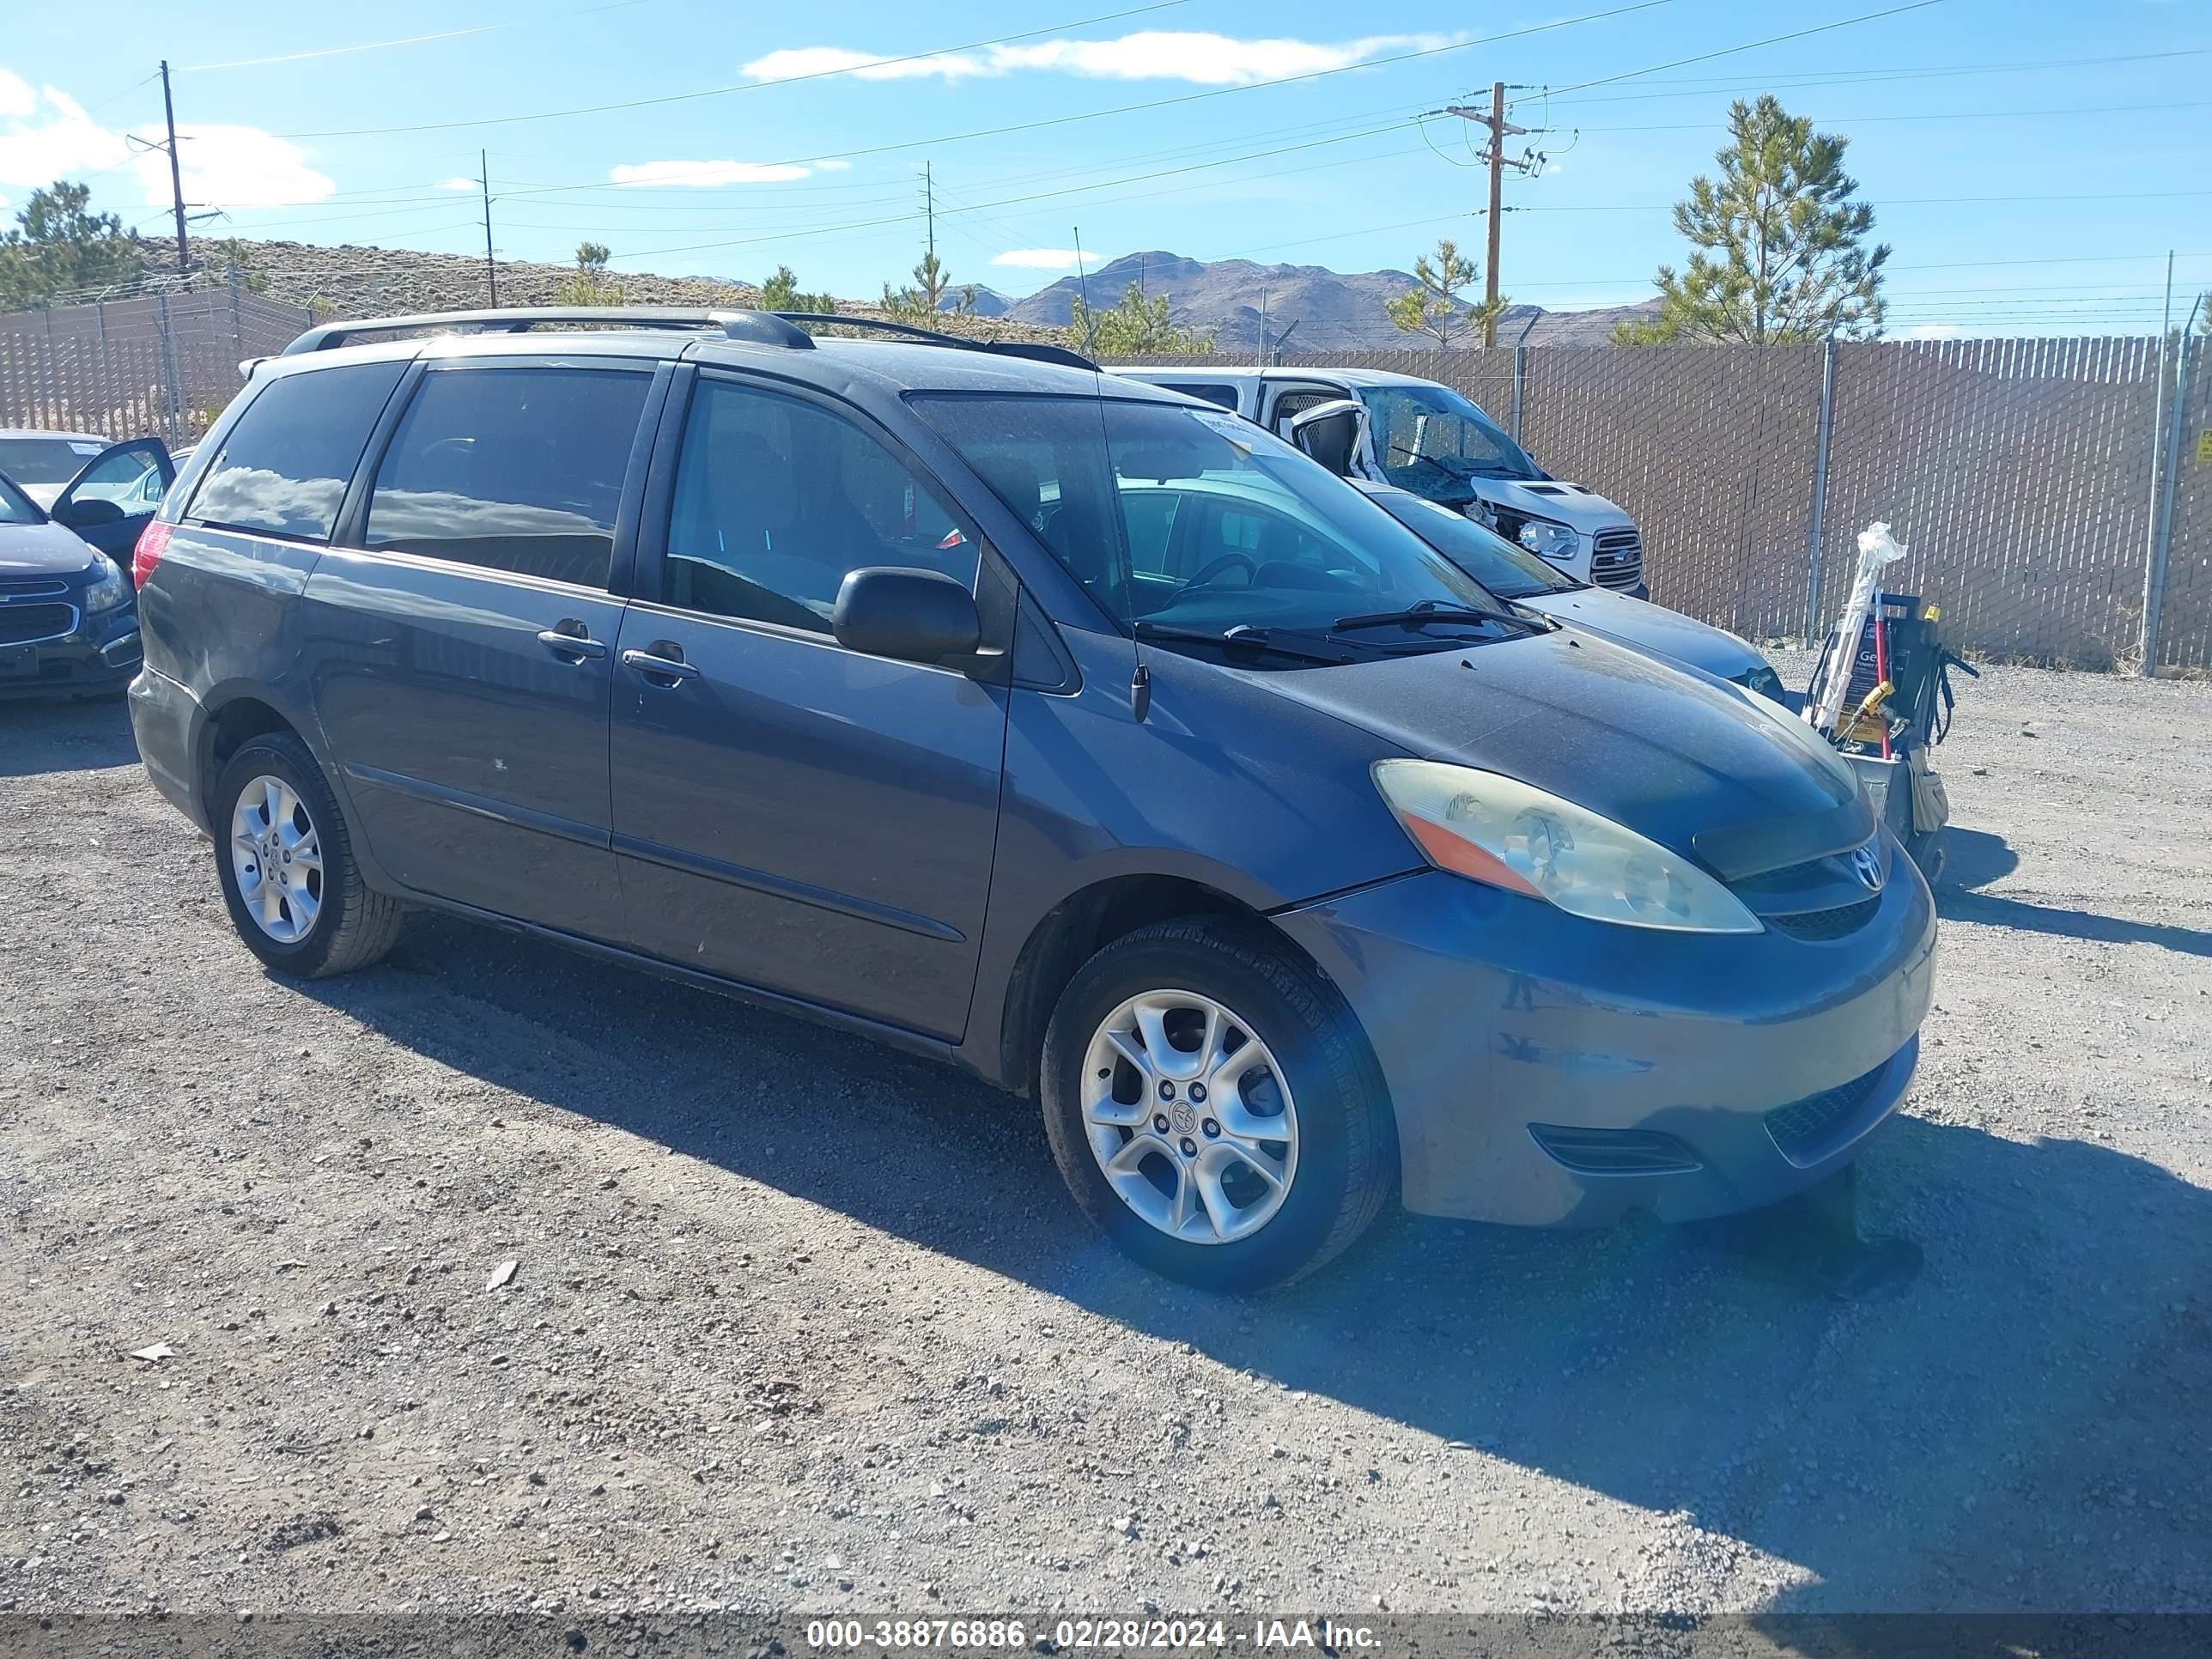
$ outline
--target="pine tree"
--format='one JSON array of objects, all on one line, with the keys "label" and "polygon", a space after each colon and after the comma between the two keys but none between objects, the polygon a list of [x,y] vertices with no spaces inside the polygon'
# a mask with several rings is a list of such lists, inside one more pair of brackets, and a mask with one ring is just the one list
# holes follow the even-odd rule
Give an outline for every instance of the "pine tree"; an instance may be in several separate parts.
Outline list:
[{"label": "pine tree", "polygon": [[1132,283],[1115,309],[1101,312],[1092,310],[1079,297],[1073,301],[1070,330],[1075,347],[1109,357],[1206,355],[1215,350],[1215,331],[1181,328],[1171,319],[1170,298],[1164,295],[1146,296],[1139,284]]},{"label": "pine tree", "polygon": [[16,228],[0,236],[0,306],[21,307],[41,304],[72,293],[132,283],[143,274],[146,264],[142,248],[117,216],[88,212],[89,186],[58,179],[52,186],[33,191],[16,216]]},{"label": "pine tree", "polygon": [[561,280],[556,289],[556,304],[580,306],[619,305],[623,298],[623,287],[606,270],[611,252],[605,246],[586,240],[580,244],[575,253],[576,270]]},{"label": "pine tree", "polygon": [[1847,138],[1814,131],[1810,118],[1790,116],[1771,94],[1752,104],[1736,100],[1730,112],[1731,143],[1717,154],[1720,177],[1698,176],[1674,211],[1675,228],[1697,250],[1682,272],[1663,264],[1656,275],[1662,305],[1656,318],[1616,329],[1617,344],[1711,342],[1766,343],[1879,335],[1885,313],[1880,288],[1889,247],[1865,246],[1874,223],[1871,206],[1852,199],[1858,184],[1842,169]]},{"label": "pine tree", "polygon": [[[1449,347],[1454,337],[1469,327],[1480,331],[1489,308],[1486,303],[1470,305],[1461,295],[1480,275],[1474,261],[1463,258],[1451,239],[1438,241],[1434,255],[1420,254],[1415,263],[1414,276],[1419,286],[1383,302],[1386,316],[1404,333],[1432,335],[1439,348]],[[1509,301],[1501,295],[1497,307],[1501,313]]]}]

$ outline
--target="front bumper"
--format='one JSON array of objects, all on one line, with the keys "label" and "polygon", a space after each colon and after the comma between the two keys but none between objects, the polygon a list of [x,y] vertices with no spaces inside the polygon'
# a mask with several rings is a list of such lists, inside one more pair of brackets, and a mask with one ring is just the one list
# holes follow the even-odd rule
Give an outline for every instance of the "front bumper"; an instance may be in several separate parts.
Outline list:
[{"label": "front bumper", "polygon": [[1913,865],[1890,848],[1888,879],[1873,917],[1841,939],[1798,940],[1771,928],[1759,935],[1672,935],[1587,921],[1441,872],[1418,872],[1275,918],[1337,982],[1368,1032],[1390,1091],[1399,1128],[1404,1200],[1416,1212],[1528,1225],[1603,1225],[1639,1208],[1668,1222],[1699,1219],[1760,1206],[1814,1185],[1845,1164],[1903,1098],[1917,1058],[1917,1030],[1931,1002],[1936,932],[1932,897]]},{"label": "front bumper", "polygon": [[126,605],[105,612],[79,617],[77,626],[65,635],[25,643],[0,642],[0,699],[95,694],[123,690],[140,668],[143,657],[135,605]]}]

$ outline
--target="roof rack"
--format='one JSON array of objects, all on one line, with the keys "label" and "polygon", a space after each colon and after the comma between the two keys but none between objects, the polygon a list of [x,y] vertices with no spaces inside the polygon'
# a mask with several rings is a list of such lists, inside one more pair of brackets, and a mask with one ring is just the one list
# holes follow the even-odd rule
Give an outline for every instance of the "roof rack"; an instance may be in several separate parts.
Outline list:
[{"label": "roof rack", "polygon": [[544,307],[431,313],[330,323],[307,330],[283,349],[283,356],[339,348],[367,335],[439,330],[520,333],[544,325],[602,324],[617,327],[720,331],[726,340],[803,349],[811,349],[816,342],[802,324],[895,334],[926,343],[1018,357],[1096,372],[1099,366],[1090,358],[1066,348],[1042,343],[979,340],[889,319],[823,313],[644,307]]},{"label": "roof rack", "polygon": [[283,356],[300,355],[340,347],[362,336],[392,331],[466,329],[487,332],[524,332],[542,325],[595,323],[625,327],[701,330],[719,329],[727,339],[805,349],[813,346],[812,337],[776,314],[742,309],[698,309],[659,307],[549,307],[433,313],[326,324],[304,331],[285,348]]},{"label": "roof rack", "polygon": [[902,335],[921,343],[1020,357],[1096,372],[1099,367],[1094,361],[1070,349],[1042,343],[982,340],[927,329],[893,319],[851,316],[837,313],[782,311],[765,314],[790,323],[837,326]]}]

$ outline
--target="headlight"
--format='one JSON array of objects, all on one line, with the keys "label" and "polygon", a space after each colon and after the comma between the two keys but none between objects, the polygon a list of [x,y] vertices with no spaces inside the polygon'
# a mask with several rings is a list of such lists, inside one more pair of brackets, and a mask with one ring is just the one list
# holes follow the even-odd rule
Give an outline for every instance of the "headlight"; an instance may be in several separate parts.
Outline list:
[{"label": "headlight", "polygon": [[1751,933],[1763,927],[1720,883],[1668,850],[1586,809],[1504,775],[1443,763],[1394,759],[1377,763],[1372,774],[1386,802],[1432,866],[1493,886],[1543,899],[1573,915],[1632,927],[1694,933]]},{"label": "headlight", "polygon": [[1519,542],[1525,549],[1549,560],[1559,561],[1571,559],[1577,551],[1579,541],[1578,533],[1566,526],[1547,520],[1532,519],[1524,523],[1518,534]]},{"label": "headlight", "polygon": [[88,615],[109,611],[128,601],[132,596],[132,587],[128,578],[114,562],[101,555],[98,559],[100,572],[83,594],[83,609]]}]

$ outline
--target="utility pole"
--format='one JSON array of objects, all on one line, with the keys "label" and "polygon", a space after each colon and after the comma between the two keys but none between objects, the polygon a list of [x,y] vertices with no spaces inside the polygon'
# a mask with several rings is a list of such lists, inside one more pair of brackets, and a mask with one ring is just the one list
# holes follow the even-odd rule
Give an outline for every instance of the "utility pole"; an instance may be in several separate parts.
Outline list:
[{"label": "utility pole", "polygon": [[1490,108],[1486,112],[1474,106],[1449,106],[1443,112],[1482,125],[1490,135],[1486,150],[1478,157],[1488,166],[1488,220],[1484,346],[1496,345],[1496,319],[1498,307],[1503,170],[1508,166],[1532,177],[1540,170],[1545,157],[1528,149],[1518,159],[1505,156],[1503,144],[1506,137],[1527,135],[1534,131],[1511,125],[1505,119],[1505,83],[1493,83]]},{"label": "utility pole", "polygon": [[480,186],[482,191],[483,216],[485,240],[485,260],[489,307],[496,308],[499,303],[490,216],[491,200],[489,191],[488,152],[480,149]]},{"label": "utility pole", "polygon": [[167,128],[167,146],[172,179],[178,274],[181,279],[189,274],[189,253],[185,203],[182,196],[179,153],[171,90],[169,66],[165,59],[160,64]]},{"label": "utility pole", "polygon": [[931,161],[925,160],[924,167],[926,230],[926,250],[929,261],[933,268],[934,251],[933,177]]}]

